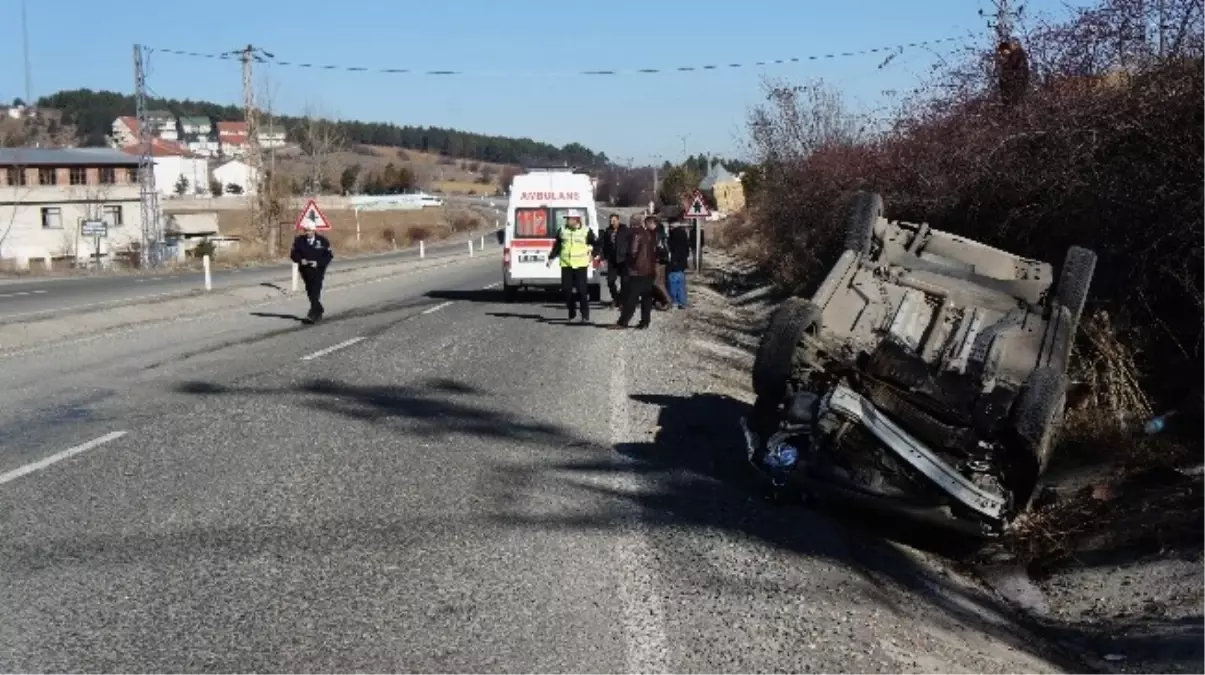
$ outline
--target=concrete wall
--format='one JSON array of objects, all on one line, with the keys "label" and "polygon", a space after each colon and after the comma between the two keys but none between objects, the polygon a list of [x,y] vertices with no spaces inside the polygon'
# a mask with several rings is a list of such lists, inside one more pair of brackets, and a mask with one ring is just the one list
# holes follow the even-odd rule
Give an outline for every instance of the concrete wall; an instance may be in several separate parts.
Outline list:
[{"label": "concrete wall", "polygon": [[9,230],[0,243],[0,257],[21,261],[28,258],[71,257],[88,260],[95,251],[95,239],[81,237],[79,231],[81,220],[96,219],[109,221],[108,237],[101,240],[101,256],[109,257],[113,251],[128,250],[130,244],[141,241],[141,213],[138,185],[111,186],[39,186],[20,188],[7,187],[0,190],[0,233]]}]

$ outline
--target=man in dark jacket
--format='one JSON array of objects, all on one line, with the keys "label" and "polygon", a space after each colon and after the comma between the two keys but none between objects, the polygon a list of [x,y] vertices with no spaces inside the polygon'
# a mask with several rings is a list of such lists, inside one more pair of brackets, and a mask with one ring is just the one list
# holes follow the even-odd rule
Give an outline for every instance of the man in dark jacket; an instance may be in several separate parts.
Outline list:
[{"label": "man in dark jacket", "polygon": [[679,309],[685,309],[687,305],[686,272],[689,266],[690,255],[692,246],[687,228],[679,224],[675,224],[670,230],[668,237],[669,260],[668,271],[668,280],[669,292],[673,305]]},{"label": "man in dark jacket", "polygon": [[619,243],[627,228],[622,222],[619,214],[611,214],[609,228],[602,233],[602,258],[607,262],[607,272],[606,281],[610,295],[612,306],[621,306],[622,289],[618,284],[621,278],[621,271],[618,256]]},{"label": "man in dark jacket", "polygon": [[290,259],[299,266],[299,272],[304,284],[310,307],[306,320],[310,323],[316,323],[323,318],[324,308],[320,301],[325,272],[333,256],[329,240],[325,237],[316,233],[314,224],[307,221],[303,224],[304,232],[294,239]]},{"label": "man in dark jacket", "polygon": [[621,260],[625,275],[623,280],[624,296],[624,303],[617,323],[608,328],[619,330],[626,329],[639,303],[642,317],[636,328],[645,329],[650,325],[653,300],[653,286],[657,268],[657,241],[656,230],[658,223],[655,217],[649,216],[644,219],[644,226],[628,232],[626,237],[627,245],[626,256]]}]

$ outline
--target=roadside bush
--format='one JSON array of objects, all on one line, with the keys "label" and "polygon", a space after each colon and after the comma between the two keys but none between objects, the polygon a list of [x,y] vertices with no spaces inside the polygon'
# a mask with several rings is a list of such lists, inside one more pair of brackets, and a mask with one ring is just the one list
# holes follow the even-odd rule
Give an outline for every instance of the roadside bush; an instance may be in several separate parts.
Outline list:
[{"label": "roadside bush", "polygon": [[[1086,317],[1099,310],[1108,313],[1116,342],[1127,346],[1139,384],[1156,401],[1178,401],[1200,386],[1205,317],[1202,293],[1203,167],[1201,1],[1169,0],[1164,7],[1163,53],[1135,46],[1132,36],[1136,21],[1152,23],[1137,0],[1108,0],[1065,24],[1036,26],[1025,39],[1034,76],[1027,96],[1015,107],[1003,107],[996,98],[993,60],[987,55],[973,52],[903,104],[889,131],[870,134],[867,122],[847,111],[838,92],[820,82],[801,87],[767,83],[768,103],[751,112],[750,130],[759,165],[757,191],[750,205],[766,250],[759,254],[779,283],[797,292],[810,292],[839,251],[848,197],[857,189],[881,192],[890,218],[920,221],[1059,266],[1069,245],[1092,247],[1100,256]],[[1105,359],[1100,343],[1084,338],[1077,349],[1083,363]]]},{"label": "roadside bush", "polygon": [[466,211],[458,213],[450,219],[450,227],[453,232],[469,232],[480,228],[484,226],[484,222],[481,216]]},{"label": "roadside bush", "polygon": [[410,245],[416,244],[420,241],[430,241],[432,236],[432,232],[427,226],[418,225],[409,228],[406,233],[407,238]]}]

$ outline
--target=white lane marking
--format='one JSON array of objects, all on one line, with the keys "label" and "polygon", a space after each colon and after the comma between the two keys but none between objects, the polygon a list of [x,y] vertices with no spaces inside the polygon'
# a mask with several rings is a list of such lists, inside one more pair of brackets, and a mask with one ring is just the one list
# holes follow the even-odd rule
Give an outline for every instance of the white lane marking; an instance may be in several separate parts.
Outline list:
[{"label": "white lane marking", "polygon": [[501,285],[503,283],[499,281],[500,282],[495,282],[487,285],[483,287],[483,291],[485,289],[491,289]]},{"label": "white lane marking", "polygon": [[34,295],[39,294],[43,294],[47,292],[46,290],[36,290],[32,291],[22,291],[6,293],[0,294],[0,298],[4,298],[24,296]]},{"label": "white lane marking", "polygon": [[[616,544],[620,570],[619,590],[627,650],[626,659],[627,673],[668,673],[668,640],[663,602],[655,581],[654,572],[657,559],[649,544],[642,515],[642,507],[636,506],[637,511],[626,518],[624,527]],[[625,350],[622,342],[614,362],[610,383],[612,446],[630,442]],[[640,480],[632,460],[626,460],[630,470],[616,474],[614,488],[625,494],[641,493]]]},{"label": "white lane marking", "polygon": [[454,303],[452,301],[448,301],[422,311],[421,314],[429,314],[444,308]]},{"label": "white lane marking", "polygon": [[4,484],[52,465],[58,462],[80,454],[122,437],[128,433],[125,431],[116,431],[60,452],[0,475],[0,484]]},{"label": "white lane marking", "polygon": [[344,348],[348,347],[364,340],[364,337],[356,337],[323,349],[303,357],[299,360],[306,361],[311,360],[331,353]]}]

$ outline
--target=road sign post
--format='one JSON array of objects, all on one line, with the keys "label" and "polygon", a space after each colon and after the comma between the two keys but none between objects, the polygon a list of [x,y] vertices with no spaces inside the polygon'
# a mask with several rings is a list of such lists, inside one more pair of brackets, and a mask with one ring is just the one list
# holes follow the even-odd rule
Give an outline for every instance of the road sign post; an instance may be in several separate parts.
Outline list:
[{"label": "road sign post", "polygon": [[97,270],[101,269],[101,239],[107,237],[107,224],[102,220],[82,220],[80,232],[82,236],[94,238],[94,252]]},{"label": "road sign post", "polygon": [[701,191],[695,190],[690,199],[687,207],[686,215],[693,223],[694,257],[694,267],[696,272],[701,271],[702,227],[702,222],[709,218],[711,214]]}]

